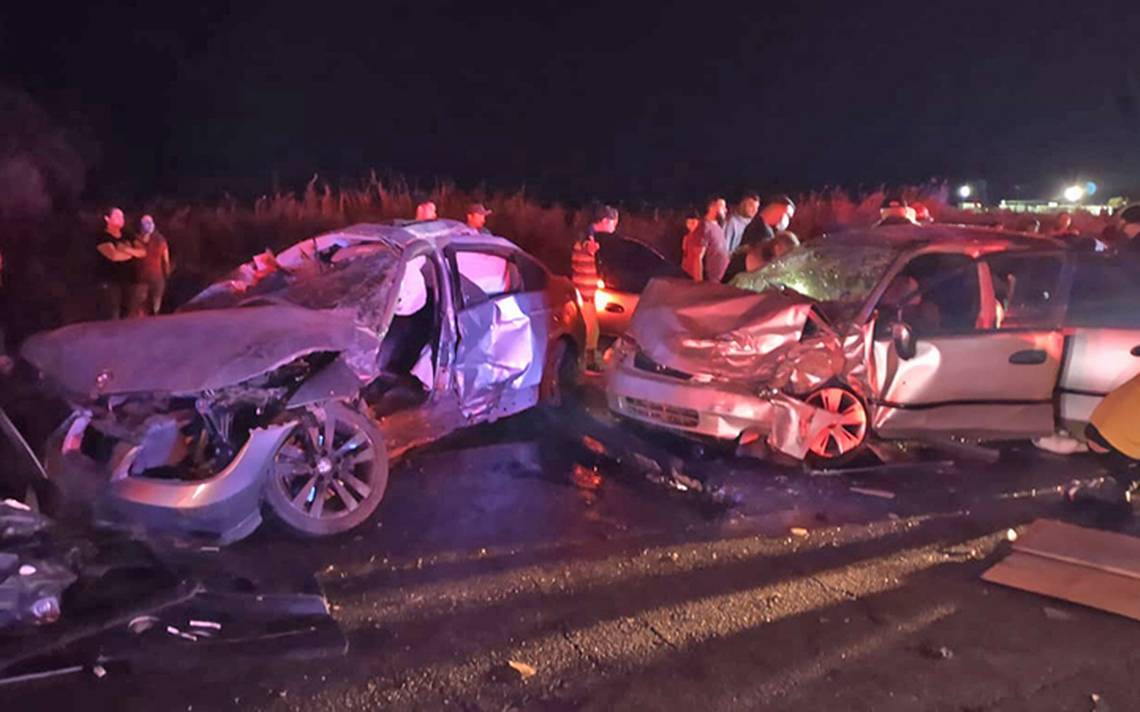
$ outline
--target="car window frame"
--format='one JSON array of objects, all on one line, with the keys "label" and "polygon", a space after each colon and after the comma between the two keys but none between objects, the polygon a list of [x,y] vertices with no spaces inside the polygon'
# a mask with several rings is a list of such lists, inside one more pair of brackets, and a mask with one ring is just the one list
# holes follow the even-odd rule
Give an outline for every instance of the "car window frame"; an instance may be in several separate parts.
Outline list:
[{"label": "car window frame", "polygon": [[[489,303],[504,297],[528,293],[525,281],[522,277],[521,270],[514,258],[517,251],[493,246],[470,246],[457,247],[451,246],[444,252],[450,268],[452,288],[458,304],[457,313]],[[466,252],[490,255],[502,258],[509,264],[514,266],[518,274],[520,285],[524,288],[519,290],[503,292],[493,295],[487,295],[485,300],[469,303],[463,290],[462,285],[463,276],[459,269],[457,255],[461,252]]]},{"label": "car window frame", "polygon": [[[986,289],[983,277],[981,266],[981,258],[986,255],[978,255],[965,248],[946,249],[940,246],[900,255],[881,283],[872,293],[869,305],[868,315],[877,314],[875,331],[878,339],[885,338],[883,319],[889,324],[895,321],[899,313],[898,308],[884,309],[881,300],[890,284],[914,261],[931,255],[958,256],[965,258],[968,262],[950,273],[965,272],[972,266],[976,273],[978,296],[978,315],[975,319],[975,326],[968,329],[939,329],[937,333],[915,334],[919,340],[924,339],[966,335],[989,332],[994,329],[977,326],[977,321],[986,315],[987,297],[992,303],[992,294]],[[922,293],[943,282],[950,275],[946,275],[937,279],[931,284],[904,295],[903,301],[918,293]]]},{"label": "car window frame", "polygon": [[[1052,250],[999,250],[980,256],[978,260],[984,268],[992,290],[993,278],[990,261],[997,258],[1037,258],[1056,257],[1060,262],[1060,269],[1056,282],[1056,290],[1057,298],[1051,315],[1040,323],[1020,325],[1013,327],[1001,327],[995,322],[991,328],[982,331],[997,333],[1007,333],[1053,331],[1061,329],[1068,311],[1069,300],[1075,266],[1071,258],[1071,254],[1062,249]],[[995,308],[1000,301],[995,293],[991,293]]]}]

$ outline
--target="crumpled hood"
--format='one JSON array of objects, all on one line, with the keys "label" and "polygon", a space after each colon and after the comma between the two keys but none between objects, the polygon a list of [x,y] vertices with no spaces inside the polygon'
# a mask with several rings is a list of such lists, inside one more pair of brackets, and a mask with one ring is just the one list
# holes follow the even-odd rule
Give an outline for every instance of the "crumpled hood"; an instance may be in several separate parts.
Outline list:
[{"label": "crumpled hood", "polygon": [[375,375],[380,337],[355,323],[350,313],[285,306],[265,306],[201,311],[115,321],[80,323],[30,337],[21,348],[22,356],[53,381],[72,394],[94,397],[107,394],[140,392],[189,393],[235,385],[314,352],[339,352],[363,381]]},{"label": "crumpled hood", "polygon": [[774,351],[799,340],[814,304],[812,300],[793,293],[771,292],[755,293],[720,284],[673,279],[655,279],[650,282],[641,297],[631,321],[628,333],[646,355],[658,363],[691,374],[707,374],[724,379],[761,380],[771,376],[772,365],[766,357]]}]

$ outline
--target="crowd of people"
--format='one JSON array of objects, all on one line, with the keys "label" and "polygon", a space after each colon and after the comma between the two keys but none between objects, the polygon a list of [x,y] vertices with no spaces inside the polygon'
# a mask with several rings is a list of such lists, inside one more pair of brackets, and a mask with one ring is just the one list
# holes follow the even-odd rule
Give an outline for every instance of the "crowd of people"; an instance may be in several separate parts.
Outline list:
[{"label": "crowd of people", "polygon": [[104,225],[95,242],[98,263],[95,272],[100,294],[100,313],[104,318],[113,319],[157,314],[161,309],[167,281],[172,271],[169,246],[164,236],[157,230],[154,218],[145,214],[139,220],[137,232],[127,232],[125,213],[115,206],[103,214]]}]

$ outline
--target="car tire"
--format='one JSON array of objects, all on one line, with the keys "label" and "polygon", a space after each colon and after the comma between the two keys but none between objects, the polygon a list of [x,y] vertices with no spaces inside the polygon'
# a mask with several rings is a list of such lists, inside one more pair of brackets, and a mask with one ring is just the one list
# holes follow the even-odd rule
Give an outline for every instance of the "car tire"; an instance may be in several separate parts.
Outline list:
[{"label": "car tire", "polygon": [[573,399],[577,389],[579,372],[576,352],[567,338],[560,338],[549,347],[540,388],[540,401],[543,405],[554,408],[566,407]]},{"label": "car tire", "polygon": [[266,484],[265,499],[274,517],[292,532],[303,537],[321,537],[341,534],[360,526],[374,514],[384,496],[389,474],[387,451],[381,432],[371,418],[339,402],[328,402],[308,407],[300,413],[300,422],[275,453]]},{"label": "car tire", "polygon": [[806,403],[833,413],[841,413],[847,416],[846,420],[823,431],[817,439],[811,443],[805,460],[811,467],[832,469],[845,465],[861,455],[865,451],[870,429],[870,421],[865,403],[855,392],[843,384],[831,383],[816,389],[804,399]]}]

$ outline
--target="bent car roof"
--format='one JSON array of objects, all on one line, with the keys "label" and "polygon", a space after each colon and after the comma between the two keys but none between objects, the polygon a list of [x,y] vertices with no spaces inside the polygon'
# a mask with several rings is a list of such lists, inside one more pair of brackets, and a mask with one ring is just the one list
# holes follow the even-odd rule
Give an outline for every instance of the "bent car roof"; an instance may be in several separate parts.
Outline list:
[{"label": "bent car roof", "polygon": [[398,221],[392,224],[364,223],[355,224],[319,235],[317,239],[331,237],[344,237],[361,241],[383,241],[402,246],[417,240],[432,242],[441,248],[451,245],[468,245],[493,246],[517,248],[514,243],[504,238],[479,232],[455,220],[441,219],[432,221]]},{"label": "bent car roof", "polygon": [[1062,241],[1039,234],[1008,231],[990,227],[953,224],[937,224],[933,225],[896,225],[868,228],[861,228],[825,234],[823,239],[856,245],[886,245],[901,251],[931,245],[953,243],[957,244],[966,243],[993,248],[1040,249],[1053,249],[1065,246]]}]

